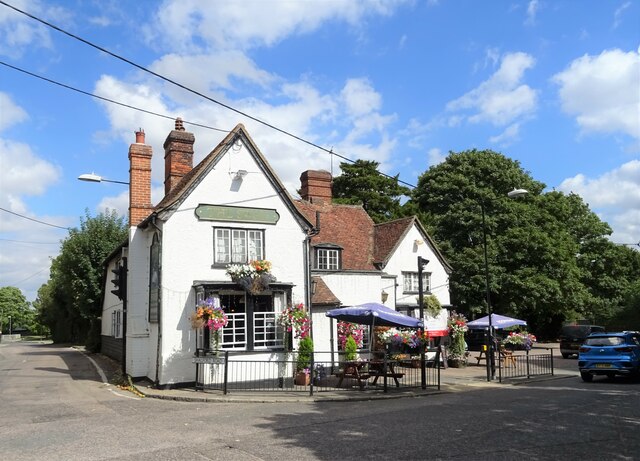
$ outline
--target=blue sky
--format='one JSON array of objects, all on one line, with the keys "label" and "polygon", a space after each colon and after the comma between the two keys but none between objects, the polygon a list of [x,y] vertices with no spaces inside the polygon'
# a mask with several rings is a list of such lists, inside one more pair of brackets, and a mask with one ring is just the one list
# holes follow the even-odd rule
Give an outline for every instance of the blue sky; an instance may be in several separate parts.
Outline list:
[{"label": "blue sky", "polygon": [[[520,162],[533,177],[551,188],[578,193],[614,230],[612,240],[621,243],[638,243],[640,234],[640,3],[629,1],[478,1],[414,0],[254,1],[176,0],[160,2],[2,0],[7,3],[183,85],[351,159],[372,159],[381,163],[383,171],[413,185],[427,168],[443,160],[449,152],[475,148],[496,150]],[[93,215],[108,207],[125,214],[128,203],[126,185],[79,182],[77,175],[94,172],[112,180],[128,180],[128,146],[135,141],[134,131],[143,128],[153,149],[153,201],[160,201],[163,191],[163,143],[174,122],[92,98],[0,65],[0,208],[0,248],[0,286],[17,286],[33,301],[38,287],[48,279],[50,263],[67,231],[35,222],[39,221],[64,227],[77,226],[86,209]],[[290,191],[295,194],[302,170],[325,169],[339,174],[337,158],[179,88],[0,4],[0,60],[4,63],[78,89],[150,111],[227,131],[242,122]],[[195,161],[201,160],[224,136],[224,132],[185,125],[196,136]]]}]

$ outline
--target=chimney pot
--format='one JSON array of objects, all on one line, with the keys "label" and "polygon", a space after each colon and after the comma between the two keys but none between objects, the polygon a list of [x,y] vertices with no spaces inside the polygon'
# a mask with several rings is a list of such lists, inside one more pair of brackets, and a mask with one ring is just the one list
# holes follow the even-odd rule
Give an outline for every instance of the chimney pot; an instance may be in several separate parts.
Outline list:
[{"label": "chimney pot", "polygon": [[141,127],[139,130],[135,132],[136,138],[136,143],[139,144],[145,144],[145,133],[143,129]]}]

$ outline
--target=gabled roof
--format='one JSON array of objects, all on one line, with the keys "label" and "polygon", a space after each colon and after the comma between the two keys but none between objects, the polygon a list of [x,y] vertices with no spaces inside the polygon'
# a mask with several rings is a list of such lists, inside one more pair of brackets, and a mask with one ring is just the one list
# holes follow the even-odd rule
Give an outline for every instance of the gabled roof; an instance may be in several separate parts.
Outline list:
[{"label": "gabled roof", "polygon": [[243,124],[238,124],[200,163],[193,167],[155,207],[154,211],[144,221],[140,223],[138,227],[146,227],[154,218],[159,217],[164,220],[168,219],[173,213],[202,180],[215,166],[218,162],[238,140],[242,141],[256,161],[262,171],[272,184],[287,207],[292,213],[303,229],[311,229],[311,224],[300,212],[294,204],[292,199],[275,173],[246,130]]},{"label": "gabled roof", "polygon": [[448,274],[452,273],[452,268],[446,260],[435,243],[426,231],[419,220],[416,216],[413,216],[384,223],[376,224],[374,233],[375,237],[375,263],[384,268],[399,245],[411,228],[415,226],[425,241],[430,247]]},{"label": "gabled roof", "polygon": [[[311,238],[311,245],[333,244],[342,248],[342,270],[377,270],[374,264],[373,252],[374,244],[374,223],[361,205],[314,204],[303,200],[295,200],[295,205],[305,217],[317,227],[319,226],[319,233]],[[316,220],[316,213],[319,213],[319,224]]]}]

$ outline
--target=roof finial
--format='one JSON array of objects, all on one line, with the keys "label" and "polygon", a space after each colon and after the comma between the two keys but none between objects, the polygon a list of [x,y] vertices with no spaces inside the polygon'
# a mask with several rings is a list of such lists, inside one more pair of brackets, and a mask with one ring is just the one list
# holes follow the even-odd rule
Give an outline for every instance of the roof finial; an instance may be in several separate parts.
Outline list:
[{"label": "roof finial", "polygon": [[182,119],[179,116],[175,121],[175,130],[178,131],[185,131],[185,128],[184,128]]}]

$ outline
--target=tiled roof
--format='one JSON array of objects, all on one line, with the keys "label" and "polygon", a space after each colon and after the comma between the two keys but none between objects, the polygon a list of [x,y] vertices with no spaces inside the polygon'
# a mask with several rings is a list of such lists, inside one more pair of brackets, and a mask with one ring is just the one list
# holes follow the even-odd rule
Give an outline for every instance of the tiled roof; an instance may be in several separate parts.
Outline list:
[{"label": "tiled roof", "polygon": [[374,250],[374,262],[384,265],[406,233],[415,224],[416,217],[407,217],[384,223],[376,224],[374,232],[375,249]]},{"label": "tiled roof", "polygon": [[374,223],[361,205],[314,204],[301,200],[295,200],[295,204],[299,211],[312,223],[317,226],[316,219],[316,212],[319,212],[320,224],[320,232],[311,239],[311,245],[326,244],[334,244],[342,247],[342,270],[375,270],[373,254],[374,234]]},{"label": "tiled roof", "polygon": [[312,277],[312,284],[315,283],[315,291],[312,296],[312,305],[339,306],[341,302],[328,287],[321,277]]}]

